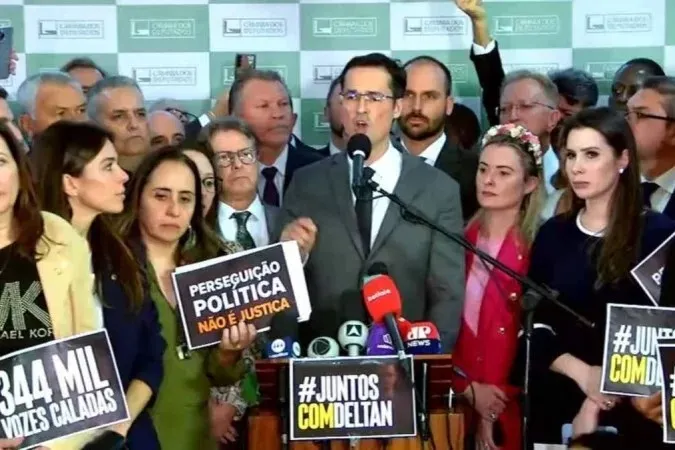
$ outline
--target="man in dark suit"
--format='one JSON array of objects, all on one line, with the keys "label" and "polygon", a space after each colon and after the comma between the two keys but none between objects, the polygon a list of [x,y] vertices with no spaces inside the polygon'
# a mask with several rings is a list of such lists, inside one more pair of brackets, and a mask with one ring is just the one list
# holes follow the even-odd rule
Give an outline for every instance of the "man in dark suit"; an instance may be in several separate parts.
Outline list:
[{"label": "man in dark suit", "polygon": [[638,155],[643,178],[642,191],[645,206],[675,219],[675,196],[671,195],[675,192],[675,77],[657,76],[646,78],[643,82],[642,86],[627,102],[627,117],[636,141]]},{"label": "man in dark suit", "polygon": [[344,151],[346,144],[344,139],[343,110],[340,101],[340,94],[342,88],[339,77],[332,80],[327,93],[326,102],[324,109],[324,118],[329,124],[330,134],[329,141],[327,145],[317,150],[326,157]]},{"label": "man in dark suit", "polygon": [[[305,267],[308,289],[313,305],[312,317],[301,333],[301,340],[305,343],[330,328],[328,315],[334,317],[340,313],[341,306],[353,301],[362,308],[350,308],[351,318],[365,320],[366,314],[359,290],[364,275],[375,262],[383,263],[396,283],[403,299],[403,316],[412,321],[431,320],[439,327],[445,351],[451,351],[458,331],[464,296],[464,250],[435,231],[403,219],[399,207],[383,197],[361,189],[357,199],[350,186],[352,163],[346,153],[342,152],[298,171],[287,192],[277,228],[281,240],[296,240],[308,258]],[[342,71],[342,104],[345,114],[345,139],[362,132],[372,141],[372,150],[365,169],[374,171],[373,180],[452,232],[461,233],[463,226],[458,184],[444,173],[425,164],[421,159],[399,151],[391,144],[390,133],[393,121],[400,116],[405,88],[405,71],[393,60],[383,54],[376,53],[353,58]]]},{"label": "man in dark suit", "polygon": [[208,146],[214,151],[217,174],[221,181],[218,208],[218,230],[225,239],[239,243],[245,250],[270,244],[270,234],[274,230],[279,208],[262,202],[257,191],[259,175],[255,137],[249,127],[238,118],[230,116],[210,122],[205,129]]},{"label": "man in dark suit", "polygon": [[234,115],[244,120],[253,132],[256,138],[261,177],[259,184],[259,191],[264,202],[278,207],[295,171],[299,168],[317,161],[323,157],[318,152],[294,147],[289,144],[294,120],[291,103],[291,94],[283,80],[276,71],[249,70],[242,73],[235,81],[230,90],[228,111]]},{"label": "man in dark suit", "polygon": [[446,136],[445,127],[446,117],[452,113],[454,102],[451,90],[452,80],[450,71],[441,62],[430,56],[420,56],[407,62],[404,67],[407,73],[406,93],[402,106],[402,114],[398,121],[401,133],[401,143],[404,150],[423,159],[426,163],[443,171],[459,183],[464,220],[467,221],[474,215],[478,208],[475,179],[478,165],[478,151],[461,148],[460,144],[451,137]]}]

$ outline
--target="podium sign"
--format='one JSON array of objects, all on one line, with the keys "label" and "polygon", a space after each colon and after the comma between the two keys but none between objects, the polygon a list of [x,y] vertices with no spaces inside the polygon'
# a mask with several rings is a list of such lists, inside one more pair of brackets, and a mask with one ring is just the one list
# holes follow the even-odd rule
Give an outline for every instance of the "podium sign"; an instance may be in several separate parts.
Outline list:
[{"label": "podium sign", "polygon": [[[316,440],[362,438],[386,438],[409,437],[416,435],[415,395],[413,385],[407,380],[398,357],[352,357],[290,360],[290,418],[291,440]],[[412,355],[403,362],[412,365]]]},{"label": "podium sign", "polygon": [[29,448],[56,439],[118,423],[129,418],[125,396],[106,330],[101,330],[43,344],[10,354],[0,359],[0,440],[21,437],[25,438],[19,448]]},{"label": "podium sign", "polygon": [[614,395],[639,396],[649,396],[659,391],[662,384],[661,369],[658,360],[658,342],[664,339],[671,339],[675,337],[675,308],[609,304],[607,308],[601,392]]}]

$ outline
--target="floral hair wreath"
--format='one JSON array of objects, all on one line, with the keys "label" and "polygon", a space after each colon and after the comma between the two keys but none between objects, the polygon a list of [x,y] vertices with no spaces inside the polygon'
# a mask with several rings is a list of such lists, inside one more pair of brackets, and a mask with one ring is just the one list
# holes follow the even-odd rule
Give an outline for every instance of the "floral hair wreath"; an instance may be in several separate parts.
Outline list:
[{"label": "floral hair wreath", "polygon": [[497,125],[490,128],[485,134],[482,140],[482,146],[484,147],[493,138],[497,136],[508,136],[522,144],[533,157],[537,167],[541,168],[543,163],[542,156],[543,158],[540,142],[537,136],[533,134],[525,128],[519,125],[510,123],[510,124]]}]

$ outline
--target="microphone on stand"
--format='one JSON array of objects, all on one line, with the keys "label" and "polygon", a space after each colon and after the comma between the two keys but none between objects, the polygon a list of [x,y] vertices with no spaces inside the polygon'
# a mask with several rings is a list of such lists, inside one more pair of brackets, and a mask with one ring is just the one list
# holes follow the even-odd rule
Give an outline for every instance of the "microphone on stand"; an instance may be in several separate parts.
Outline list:
[{"label": "microphone on stand", "polygon": [[344,351],[348,352],[348,356],[359,356],[365,347],[367,339],[367,327],[363,322],[356,320],[348,320],[341,325],[338,331],[338,342]]},{"label": "microphone on stand", "polygon": [[[265,347],[265,357],[269,359],[282,358],[290,358],[299,357],[301,353],[301,349],[298,341],[298,325],[296,316],[290,310],[286,310],[276,313],[272,318],[270,324],[270,329],[268,335],[268,341]],[[279,400],[280,408],[281,430],[281,444],[282,450],[288,450],[288,435],[289,431],[288,412],[289,405],[288,396],[289,385],[288,380],[288,366],[280,369],[278,373]]]},{"label": "microphone on stand", "polygon": [[347,144],[347,152],[352,161],[352,188],[357,195],[365,185],[365,182],[363,178],[364,166],[365,162],[371,154],[372,144],[369,138],[364,134],[354,134],[349,140]]},{"label": "microphone on stand", "polygon": [[405,347],[398,327],[396,318],[401,314],[401,301],[400,294],[392,278],[387,275],[376,275],[371,277],[365,282],[362,290],[365,301],[366,308],[374,322],[383,322],[392,340],[393,345],[401,361],[405,356]]},{"label": "microphone on stand", "polygon": [[410,330],[406,335],[406,339],[405,344],[407,353],[415,355],[430,354],[442,354],[440,335],[436,326],[431,322],[416,322],[411,324]]},{"label": "microphone on stand", "polygon": [[[307,352],[308,357],[313,358],[326,358],[339,357],[340,349],[338,342],[333,338],[326,336],[322,336],[316,338],[311,341],[308,347]],[[330,441],[326,440],[318,441],[318,442],[323,450],[330,450]]]},{"label": "microphone on stand", "polygon": [[331,337],[321,336],[312,340],[309,345],[307,351],[307,356],[311,358],[321,358],[338,357],[340,352],[340,347],[337,341]]},{"label": "microphone on stand", "polygon": [[[406,349],[409,354],[418,355],[441,354],[440,336],[437,327],[431,322],[417,322],[411,324],[409,331],[406,334]],[[432,439],[429,421],[428,404],[429,392],[428,394],[429,382],[428,373],[429,369],[429,365],[427,361],[417,361],[420,365],[421,378],[419,378],[421,399],[420,409],[418,412],[418,421],[420,430],[420,434],[423,444]]]}]

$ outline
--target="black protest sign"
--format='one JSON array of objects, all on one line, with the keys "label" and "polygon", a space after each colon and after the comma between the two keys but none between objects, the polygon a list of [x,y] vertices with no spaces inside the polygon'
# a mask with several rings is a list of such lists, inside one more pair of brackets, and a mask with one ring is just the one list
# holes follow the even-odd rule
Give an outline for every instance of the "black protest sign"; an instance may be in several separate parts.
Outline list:
[{"label": "black protest sign", "polygon": [[[290,416],[291,440],[311,440],[388,437],[407,437],[416,435],[415,393],[401,366],[398,357],[354,357],[310,359],[290,359]],[[404,364],[412,364],[412,356],[404,360]]]},{"label": "black protest sign", "polygon": [[658,306],[661,292],[661,281],[669,247],[675,234],[674,232],[658,247],[637,265],[631,272],[632,275],[653,303]]},{"label": "black protest sign", "polygon": [[666,381],[664,388],[661,390],[662,402],[663,431],[664,435],[663,440],[667,443],[675,443],[675,342],[671,341],[665,345],[660,341],[658,347],[660,364],[662,372],[662,379]]},{"label": "black protest sign", "polygon": [[299,249],[296,242],[285,242],[180,267],[172,274],[173,282],[188,348],[193,349],[201,348],[220,342],[223,330],[243,321],[254,325],[259,332],[269,329],[271,318],[277,312],[291,310],[301,321],[308,320],[311,310]]},{"label": "black protest sign", "polygon": [[662,384],[661,370],[658,361],[658,340],[675,338],[675,308],[653,307],[645,306],[608,304],[602,373],[602,392],[608,394],[634,396],[649,396],[659,391]]},{"label": "black protest sign", "polygon": [[11,354],[0,359],[0,440],[24,436],[21,448],[33,447],[51,440],[102,427],[127,420],[129,416],[123,387],[119,377],[106,329],[69,338],[54,341]]}]

